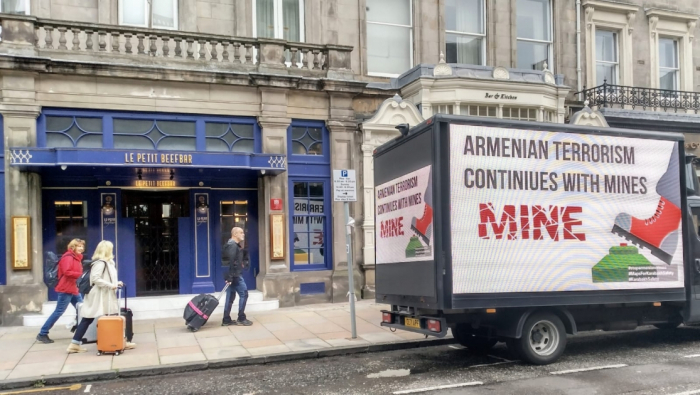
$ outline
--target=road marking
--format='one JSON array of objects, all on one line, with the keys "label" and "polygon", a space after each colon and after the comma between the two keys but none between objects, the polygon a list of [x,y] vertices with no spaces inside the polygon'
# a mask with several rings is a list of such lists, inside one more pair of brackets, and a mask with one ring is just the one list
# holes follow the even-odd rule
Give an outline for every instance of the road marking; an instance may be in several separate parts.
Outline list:
[{"label": "road marking", "polygon": [[91,388],[91,384],[88,384],[86,387],[85,391],[83,392],[85,393],[89,393]]},{"label": "road marking", "polygon": [[482,364],[470,366],[467,368],[477,368],[482,367],[499,365],[511,363],[513,363],[516,361],[505,361],[501,362],[497,362],[488,364]]},{"label": "road marking", "polygon": [[459,350],[465,349],[465,347],[453,345],[449,345],[449,347],[454,349]]},{"label": "road marking", "polygon": [[689,395],[700,394],[700,389],[696,390],[693,390],[680,393],[672,394],[673,395]]},{"label": "road marking", "polygon": [[80,384],[74,384],[70,386],[61,387],[43,388],[32,389],[10,392],[6,392],[0,393],[1,395],[20,394],[26,394],[51,391],[66,390],[74,391],[79,389],[83,386]]},{"label": "road marking", "polygon": [[567,370],[562,371],[550,372],[550,374],[555,375],[567,374],[572,373],[600,370],[619,368],[629,366],[625,364],[618,364],[616,365],[610,365],[602,366],[587,368]]},{"label": "road marking", "polygon": [[687,355],[683,357],[685,358],[695,358],[700,357],[700,354],[691,354],[693,355]]},{"label": "road marking", "polygon": [[392,393],[396,395],[417,393],[445,389],[458,388],[462,387],[483,385],[483,383],[478,381],[473,382],[463,383],[456,384],[444,385],[437,386],[421,388],[417,389],[403,390],[394,392]]}]

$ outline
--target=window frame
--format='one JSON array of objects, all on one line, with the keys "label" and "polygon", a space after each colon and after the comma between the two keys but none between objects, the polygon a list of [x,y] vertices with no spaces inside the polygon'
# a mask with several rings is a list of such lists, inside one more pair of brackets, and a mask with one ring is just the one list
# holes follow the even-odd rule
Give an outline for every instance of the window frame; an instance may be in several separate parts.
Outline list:
[{"label": "window frame", "polygon": [[[397,27],[408,28],[409,32],[409,68],[398,74],[390,73],[374,72],[370,71],[369,61],[367,61],[367,76],[390,77],[398,77],[404,72],[410,70],[414,65],[414,15],[413,0],[405,0],[409,7],[409,15],[410,25],[405,25],[380,22],[371,22],[365,15],[365,28],[370,24]],[[366,34],[368,29],[364,29]],[[369,37],[366,37],[366,42],[367,40]]]},{"label": "window frame", "polygon": [[[332,270],[333,266],[333,259],[332,246],[333,242],[332,235],[332,221],[331,180],[326,177],[298,176],[290,176],[288,183],[288,196],[290,202],[288,248],[290,263],[290,271],[295,271],[299,272],[304,271]],[[304,217],[323,217],[323,251],[324,264],[295,264],[294,251],[294,219],[295,215],[294,206],[295,202],[294,191],[294,183],[322,183],[324,191],[323,199],[324,209],[323,214],[317,215],[313,215],[305,214]]]},{"label": "window frame", "polygon": [[179,0],[171,0],[173,3],[174,25],[173,27],[166,27],[162,26],[156,27],[153,24],[153,16],[151,4],[151,0],[141,0],[144,2],[146,21],[144,24],[135,24],[125,23],[123,13],[124,9],[123,0],[118,0],[118,22],[120,26],[129,26],[146,28],[150,29],[167,30],[178,30],[179,22]]},{"label": "window frame", "polygon": [[[482,39],[480,53],[481,51],[481,63],[478,65],[485,66],[486,64],[486,42],[487,38],[486,13],[486,8],[487,4],[486,0],[480,0],[482,5],[481,22],[483,29],[483,34],[474,33],[462,32],[454,30],[449,30],[445,29],[445,35],[450,34],[472,37],[478,37]],[[447,39],[445,36],[445,46],[447,46]],[[458,63],[456,62],[450,62],[447,59],[447,63]],[[445,53],[447,56],[447,48],[445,48]],[[456,4],[460,4],[458,0],[456,0]]]},{"label": "window frame", "polygon": [[[657,65],[659,72],[658,81],[658,85],[659,89],[663,90],[672,91],[679,91],[680,89],[681,60],[680,53],[680,48],[681,44],[679,38],[670,36],[660,36],[659,39],[658,51],[660,52],[661,48],[660,42],[663,40],[668,40],[674,43],[674,54],[675,62],[677,66],[676,68],[666,67],[661,67],[661,53],[658,54],[658,61]],[[674,76],[673,80],[675,86],[671,89],[663,88],[661,84],[662,71],[673,71]]]},{"label": "window frame", "polygon": [[[515,27],[516,35],[516,68],[521,69],[517,64],[517,45],[519,41],[528,42],[542,44],[547,44],[547,67],[550,71],[554,71],[554,66],[552,61],[553,57],[554,28],[553,13],[553,4],[552,0],[547,0],[548,8],[548,13],[549,41],[538,40],[534,39],[522,38],[518,37],[517,32],[517,26]],[[518,13],[517,6],[517,1],[516,4],[516,24],[517,22],[517,17]],[[531,70],[529,69],[523,69],[526,70]]]},{"label": "window frame", "polygon": [[[283,39],[284,21],[283,5],[282,0],[273,0],[274,24],[274,37],[269,37],[272,39]],[[305,0],[299,0],[299,12],[300,42],[304,43],[306,39],[305,34]],[[257,0],[252,0],[252,37],[259,38],[257,35]]]},{"label": "window frame", "polygon": [[[9,14],[20,15],[30,15],[30,0],[23,0],[25,7],[24,13],[11,13]],[[5,10],[2,9],[2,1],[0,1],[0,13],[6,13]]]},{"label": "window frame", "polygon": [[[607,81],[608,84],[618,85],[618,83],[620,80],[620,42],[619,31],[614,30],[602,29],[596,29],[596,34],[599,32],[605,32],[613,34],[614,51],[613,51],[615,60],[614,62],[606,61],[595,58],[596,74],[597,79],[597,64],[614,65],[614,70],[613,77],[614,81]],[[596,37],[596,43],[595,41],[596,49],[595,47],[596,54],[598,47],[599,43]]]}]

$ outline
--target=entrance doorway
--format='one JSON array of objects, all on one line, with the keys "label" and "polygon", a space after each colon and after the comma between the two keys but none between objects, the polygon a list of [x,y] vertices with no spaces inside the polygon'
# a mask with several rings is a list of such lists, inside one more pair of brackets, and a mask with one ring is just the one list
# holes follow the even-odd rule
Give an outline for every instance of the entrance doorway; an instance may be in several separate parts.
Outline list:
[{"label": "entrance doorway", "polygon": [[189,195],[187,191],[148,192],[137,191],[123,191],[122,195],[123,203],[122,217],[134,218],[136,289],[136,296],[147,296],[179,294],[179,238],[178,217],[189,217]]}]

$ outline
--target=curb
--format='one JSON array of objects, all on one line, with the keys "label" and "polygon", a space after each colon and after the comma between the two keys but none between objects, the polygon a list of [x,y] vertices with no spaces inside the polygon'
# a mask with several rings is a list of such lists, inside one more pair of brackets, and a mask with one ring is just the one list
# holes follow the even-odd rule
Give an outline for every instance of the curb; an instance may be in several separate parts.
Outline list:
[{"label": "curb", "polygon": [[443,339],[415,340],[397,343],[385,343],[357,346],[352,346],[306,351],[293,352],[254,357],[242,357],[210,361],[163,365],[139,368],[132,368],[95,372],[60,375],[51,375],[29,378],[0,381],[0,390],[7,390],[31,387],[38,382],[43,382],[44,386],[112,380],[124,378],[132,378],[154,376],[204,370],[266,364],[347,355],[402,350],[416,348],[453,344],[457,341],[452,338],[441,338]]}]

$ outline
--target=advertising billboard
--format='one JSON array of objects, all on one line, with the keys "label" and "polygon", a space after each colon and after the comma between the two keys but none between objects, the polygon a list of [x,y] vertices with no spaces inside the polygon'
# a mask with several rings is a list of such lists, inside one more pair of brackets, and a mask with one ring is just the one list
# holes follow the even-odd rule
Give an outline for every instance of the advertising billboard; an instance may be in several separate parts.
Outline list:
[{"label": "advertising billboard", "polygon": [[433,235],[434,231],[432,192],[432,166],[429,165],[375,187],[376,264],[418,261],[429,261],[433,259],[434,251]]},{"label": "advertising billboard", "polygon": [[676,142],[620,137],[497,128],[452,124],[450,128],[450,180],[453,293],[491,293],[581,291],[666,288],[684,287],[681,227],[681,190],[678,146]]}]

